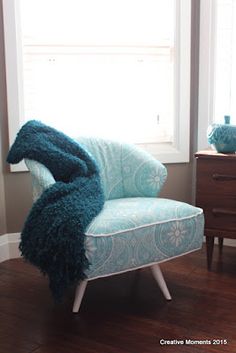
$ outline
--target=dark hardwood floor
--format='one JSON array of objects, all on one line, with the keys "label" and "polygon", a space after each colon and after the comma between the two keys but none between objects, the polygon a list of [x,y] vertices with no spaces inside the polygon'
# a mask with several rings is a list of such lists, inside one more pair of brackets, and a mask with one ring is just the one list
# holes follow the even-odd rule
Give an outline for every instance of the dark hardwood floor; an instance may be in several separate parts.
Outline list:
[{"label": "dark hardwood floor", "polygon": [[[221,258],[215,248],[211,273],[207,271],[205,249],[162,264],[162,269],[173,298],[172,302],[166,302],[148,269],[144,269],[138,272],[132,272],[107,278],[91,281],[88,285],[79,314],[72,314],[73,291],[69,292],[64,303],[55,305],[52,300],[48,287],[47,280],[33,267],[20,259],[11,260],[0,264],[0,353],[138,353],[177,352],[181,353],[236,352],[236,249],[224,246]],[[160,345],[160,339],[167,340],[210,340],[212,344],[206,345],[197,344],[179,345]],[[213,344],[213,340],[226,340],[228,344]]]}]

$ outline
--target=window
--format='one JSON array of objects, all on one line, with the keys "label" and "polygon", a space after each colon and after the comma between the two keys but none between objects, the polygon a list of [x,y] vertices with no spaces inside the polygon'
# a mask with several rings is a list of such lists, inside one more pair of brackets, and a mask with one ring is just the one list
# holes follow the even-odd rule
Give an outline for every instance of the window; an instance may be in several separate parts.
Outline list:
[{"label": "window", "polygon": [[188,162],[189,145],[190,36],[190,1],[180,0],[94,0],[3,0],[7,76],[10,141],[12,143],[20,126],[30,119],[40,120],[63,131],[74,138],[80,135],[98,135],[105,138],[120,139],[141,145],[164,162]]},{"label": "window", "polygon": [[216,44],[215,67],[215,89],[214,110],[213,119],[217,122],[222,122],[223,115],[231,115],[233,124],[236,124],[236,0],[217,0],[216,17]]},{"label": "window", "polygon": [[208,125],[214,122],[219,123],[224,123],[224,115],[230,115],[232,124],[236,124],[236,0],[207,0],[201,3],[200,46],[200,73],[199,96],[199,125],[198,148],[202,149],[208,147],[206,133]]}]

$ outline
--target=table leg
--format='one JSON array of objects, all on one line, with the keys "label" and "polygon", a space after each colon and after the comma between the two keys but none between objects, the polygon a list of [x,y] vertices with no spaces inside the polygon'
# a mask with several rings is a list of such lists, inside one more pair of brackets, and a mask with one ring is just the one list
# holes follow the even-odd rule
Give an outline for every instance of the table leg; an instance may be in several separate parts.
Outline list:
[{"label": "table leg", "polygon": [[206,240],[207,252],[207,260],[208,270],[212,269],[211,268],[212,259],[214,244],[214,237],[212,236],[206,236]]},{"label": "table leg", "polygon": [[222,254],[223,244],[223,242],[224,238],[222,237],[218,237],[219,250],[220,256]]}]

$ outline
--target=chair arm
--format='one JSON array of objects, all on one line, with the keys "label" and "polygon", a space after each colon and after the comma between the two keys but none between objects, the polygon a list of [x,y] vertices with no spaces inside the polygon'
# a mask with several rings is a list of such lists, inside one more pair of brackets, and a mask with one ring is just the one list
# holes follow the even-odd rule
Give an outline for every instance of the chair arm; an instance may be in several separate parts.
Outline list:
[{"label": "chair arm", "polygon": [[34,160],[26,159],[25,158],[25,163],[30,172],[32,178],[33,196],[33,200],[36,201],[40,196],[43,192],[45,190],[53,184],[55,183],[55,180],[53,176],[49,170],[42,164]]},{"label": "chair arm", "polygon": [[165,166],[151,155],[145,151],[138,147],[134,145],[123,145],[122,156],[122,172],[123,182],[125,197],[135,197],[139,196],[150,197],[156,197],[159,193],[166,179],[167,175],[167,171]]}]

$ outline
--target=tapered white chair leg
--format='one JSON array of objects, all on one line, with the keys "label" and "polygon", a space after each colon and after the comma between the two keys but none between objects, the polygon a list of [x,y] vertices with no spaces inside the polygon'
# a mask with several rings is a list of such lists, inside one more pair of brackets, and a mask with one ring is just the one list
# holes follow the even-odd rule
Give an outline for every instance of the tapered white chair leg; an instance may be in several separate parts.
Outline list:
[{"label": "tapered white chair leg", "polygon": [[151,268],[152,273],[159,286],[161,290],[164,295],[164,296],[167,300],[171,300],[172,299],[170,294],[163,276],[160,268],[158,264],[154,264],[156,265],[152,265]]},{"label": "tapered white chair leg", "polygon": [[83,280],[85,281],[80,282],[77,287],[76,289],[74,302],[73,307],[73,313],[77,313],[79,310],[84,293],[87,285],[88,280]]}]

